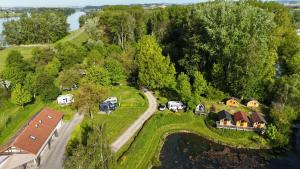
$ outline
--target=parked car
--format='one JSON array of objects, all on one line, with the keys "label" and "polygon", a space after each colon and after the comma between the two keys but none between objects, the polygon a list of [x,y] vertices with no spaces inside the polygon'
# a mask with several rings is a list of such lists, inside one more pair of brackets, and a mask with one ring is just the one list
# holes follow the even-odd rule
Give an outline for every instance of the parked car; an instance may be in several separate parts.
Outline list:
[{"label": "parked car", "polygon": [[160,104],[159,103],[158,110],[162,111],[166,110],[166,105],[164,104]]},{"label": "parked car", "polygon": [[172,111],[177,112],[180,110],[185,110],[187,108],[185,104],[183,102],[179,101],[170,101],[166,104],[168,105],[168,109]]},{"label": "parked car", "polygon": [[108,98],[99,105],[99,110],[108,114],[112,113],[111,112],[116,110],[119,105],[117,97],[110,97]]}]

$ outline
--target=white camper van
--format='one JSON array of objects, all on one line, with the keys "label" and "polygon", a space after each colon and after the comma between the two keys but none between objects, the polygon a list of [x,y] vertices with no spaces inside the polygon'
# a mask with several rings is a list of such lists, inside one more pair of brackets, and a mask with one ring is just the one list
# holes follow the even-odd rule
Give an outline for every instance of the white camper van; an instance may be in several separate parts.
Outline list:
[{"label": "white camper van", "polygon": [[117,104],[118,102],[118,101],[117,97],[111,97],[107,98],[104,102],[109,102],[113,104]]},{"label": "white camper van", "polygon": [[74,102],[74,96],[71,94],[67,94],[65,95],[60,95],[57,99],[58,104],[63,105],[68,105]]},{"label": "white camper van", "polygon": [[186,108],[186,106],[180,101],[170,101],[166,104],[168,105],[168,109],[172,111],[179,112],[177,111],[182,110]]}]

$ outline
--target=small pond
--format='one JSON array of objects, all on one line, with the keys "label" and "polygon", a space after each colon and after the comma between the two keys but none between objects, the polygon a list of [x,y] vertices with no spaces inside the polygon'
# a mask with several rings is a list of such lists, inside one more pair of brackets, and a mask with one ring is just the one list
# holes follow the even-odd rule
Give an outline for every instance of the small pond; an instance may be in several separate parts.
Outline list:
[{"label": "small pond", "polygon": [[[167,137],[162,149],[160,156],[161,166],[157,167],[153,167],[153,169],[212,169],[216,168],[245,169],[264,168],[269,169],[292,169],[296,168],[300,169],[300,156],[298,151],[291,151],[280,155],[276,155],[270,151],[262,150],[256,150],[236,149],[225,146],[212,142],[201,137],[195,134],[187,133],[175,133]],[[272,161],[268,159],[273,158]]]}]

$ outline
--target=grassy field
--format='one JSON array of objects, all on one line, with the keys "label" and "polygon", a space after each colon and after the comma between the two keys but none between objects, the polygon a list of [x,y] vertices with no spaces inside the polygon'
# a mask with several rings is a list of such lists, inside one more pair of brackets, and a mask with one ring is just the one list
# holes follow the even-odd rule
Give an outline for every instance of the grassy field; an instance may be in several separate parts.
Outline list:
[{"label": "grassy field", "polygon": [[[205,123],[204,117],[195,116],[191,113],[177,113],[163,112],[155,115],[148,121],[126,153],[122,157],[119,161],[116,168],[121,169],[141,169],[148,168],[151,166],[159,164],[158,156],[166,135],[172,133],[180,131],[188,131],[196,133],[215,142],[233,146],[234,147],[261,148],[267,148],[269,147],[267,142],[257,134],[253,132],[231,131],[222,132],[221,129],[215,129],[220,131],[219,132],[213,131],[208,128]],[[260,143],[252,138],[256,137],[260,137]]]},{"label": "grassy field", "polygon": [[35,47],[28,47],[12,46],[14,47],[10,47],[3,50],[0,50],[0,71],[4,69],[6,59],[10,51],[11,52],[13,50],[17,50],[21,52],[21,54],[25,57],[23,58],[27,59],[32,57],[32,52],[34,48]]},{"label": "grassy field", "polygon": [[[115,87],[112,89],[111,96],[116,96],[119,100],[120,104],[121,104],[119,108],[111,114],[109,115],[100,114],[96,114],[93,120],[97,123],[102,124],[106,124],[106,133],[108,137],[110,142],[112,142],[123,132],[146,110],[148,106],[145,96],[141,94],[138,90],[132,87],[124,86],[120,86],[122,87]],[[90,121],[91,119],[86,118],[86,121]]]},{"label": "grassy field", "polygon": [[[100,114],[94,114],[94,120],[87,117],[84,120],[82,124],[83,125],[92,121],[98,124],[106,124],[106,133],[110,143],[112,142],[123,132],[146,110],[148,106],[148,103],[144,95],[139,92],[138,90],[133,87],[125,86],[120,86],[118,87],[113,87],[112,89],[111,96],[115,96],[118,97],[120,103],[120,107],[110,115]],[[80,130],[75,130],[72,134],[72,138],[80,138]]]},{"label": "grassy field", "polygon": [[57,43],[65,42],[70,41],[78,45],[80,45],[88,39],[88,35],[87,34],[84,30],[84,28],[82,28],[77,30],[76,30],[69,33],[69,35],[68,35],[62,39],[56,42]]},{"label": "grassy field", "polygon": [[[32,57],[32,52],[35,47],[36,49],[36,46],[32,45],[34,46],[13,46],[0,51],[0,72],[2,71],[5,65],[5,61],[10,51],[11,52],[13,50],[19,50],[26,60]],[[70,41],[78,45],[80,45],[85,41],[88,39],[88,34],[80,29],[75,31],[74,31],[62,39],[55,43]]]}]

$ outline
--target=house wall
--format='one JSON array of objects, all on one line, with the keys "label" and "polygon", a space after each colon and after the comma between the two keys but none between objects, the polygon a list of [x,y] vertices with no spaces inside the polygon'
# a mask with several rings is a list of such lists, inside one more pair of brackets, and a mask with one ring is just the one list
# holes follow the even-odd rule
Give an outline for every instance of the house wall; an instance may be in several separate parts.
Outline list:
[{"label": "house wall", "polygon": [[237,107],[238,106],[238,102],[237,101],[233,99],[230,99],[226,101],[226,105],[234,107]]},{"label": "house wall", "polygon": [[259,107],[259,102],[257,101],[250,101],[247,103],[247,107]]},{"label": "house wall", "polygon": [[220,125],[231,125],[231,121],[224,119],[222,119],[218,122],[220,122]]},{"label": "house wall", "polygon": [[247,122],[237,121],[236,124],[237,127],[247,127],[247,125],[248,127]]},{"label": "house wall", "polygon": [[257,123],[253,123],[253,127],[256,128],[261,128],[265,127],[265,123],[255,122]]}]

